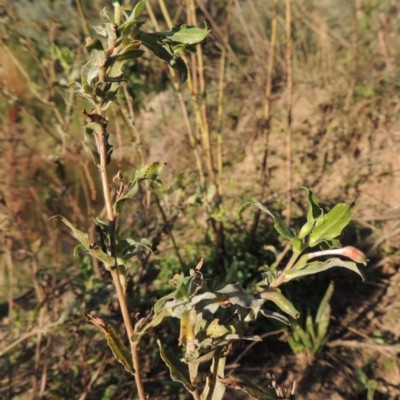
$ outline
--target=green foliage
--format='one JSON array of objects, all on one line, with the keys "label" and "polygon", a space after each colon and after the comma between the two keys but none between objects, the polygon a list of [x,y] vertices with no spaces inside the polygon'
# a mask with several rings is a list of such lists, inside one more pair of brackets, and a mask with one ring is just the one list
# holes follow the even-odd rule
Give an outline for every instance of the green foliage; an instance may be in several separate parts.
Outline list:
[{"label": "green foliage", "polygon": [[[230,207],[222,202],[217,184],[200,184],[191,175],[189,184],[180,182],[173,188],[163,188],[159,179],[164,163],[154,162],[126,173],[119,170],[112,181],[118,186],[110,203],[107,199],[108,184],[103,177],[115,170],[115,141],[114,127],[122,121],[124,129],[135,124],[127,119],[119,101],[119,90],[127,78],[127,67],[139,62],[147,49],[181,74],[181,83],[187,81],[189,70],[180,54],[185,51],[194,52],[196,44],[204,42],[211,30],[185,25],[160,32],[143,32],[144,21],[138,19],[147,3],[141,0],[133,9],[123,12],[119,2],[114,2],[113,16],[104,8],[100,14],[103,24],[92,27],[100,39],[88,39],[85,48],[87,59],[81,63],[80,54],[61,41],[42,49],[56,65],[56,89],[33,83],[34,93],[42,94],[45,105],[62,104],[53,114],[66,110],[65,121],[79,121],[78,114],[72,116],[72,103],[65,100],[74,87],[65,88],[65,84],[79,78],[76,65],[80,63],[80,83],[74,83],[77,94],[94,108],[83,112],[87,120],[83,130],[83,147],[92,157],[95,171],[101,174],[107,217],[100,213],[101,207],[82,207],[81,201],[74,205],[80,216],[59,217],[79,243],[74,252],[76,269],[64,269],[66,256],[61,266],[76,298],[58,324],[63,326],[57,334],[63,341],[72,366],[62,375],[55,371],[54,384],[45,395],[51,398],[66,398],[76,396],[76,391],[65,382],[80,382],[80,340],[86,352],[85,376],[103,375],[94,396],[108,400],[120,394],[120,388],[133,386],[128,380],[138,371],[143,377],[152,373],[134,367],[130,348],[140,344],[146,351],[139,355],[146,358],[151,368],[156,368],[157,357],[152,350],[158,345],[161,357],[170,371],[171,379],[178,382],[196,398],[219,400],[223,398],[226,387],[242,390],[254,399],[286,398],[286,394],[277,385],[264,390],[249,378],[239,374],[225,377],[225,366],[231,343],[244,340],[261,341],[260,337],[250,330],[260,315],[279,324],[292,325],[292,338],[288,341],[294,351],[320,352],[327,339],[330,309],[328,291],[322,302],[314,321],[309,314],[303,324],[297,305],[282,293],[280,286],[295,279],[314,274],[336,267],[346,268],[362,276],[356,263],[366,264],[365,256],[354,247],[342,247],[339,239],[352,216],[354,203],[340,203],[325,214],[312,191],[305,188],[309,205],[306,223],[298,230],[285,224],[275,207],[258,202],[246,203],[240,210],[240,215],[252,205],[271,216],[278,236],[291,245],[291,259],[279,258],[273,265],[271,248],[278,255],[280,242],[266,230],[257,242],[256,251],[245,250],[246,232],[241,221],[232,221]],[[85,181],[92,177],[87,172],[87,161],[72,144],[70,148],[65,144],[72,136],[68,131],[68,123],[59,120],[50,128],[60,133],[61,143],[54,151],[54,157],[76,152],[83,161],[74,166],[78,172],[59,191],[69,202],[71,189],[77,178],[82,180],[82,188],[77,184],[77,197],[90,197]],[[225,243],[229,250],[222,257],[213,242],[211,228],[200,229],[196,219],[199,212],[205,213],[210,227],[214,221],[225,226]],[[33,312],[20,315],[18,307],[13,310],[14,329],[21,330],[28,323],[32,326],[41,323],[39,317],[46,304],[44,299]],[[124,301],[135,314],[134,328],[125,339],[119,328],[121,322],[117,300],[123,309]],[[33,362],[35,354],[34,346],[30,344],[20,352],[15,345],[6,355],[15,364]],[[122,375],[114,368],[103,369],[105,355],[104,336],[116,359],[130,374]],[[161,241],[171,241],[175,251],[158,253],[157,247]],[[200,255],[207,257],[207,265],[201,273],[201,264],[188,272]],[[99,327],[99,332],[82,325],[82,310],[88,321]],[[185,240],[184,245],[176,245],[173,236],[177,231]],[[176,228],[175,223],[183,214],[186,226]],[[164,220],[153,212],[155,199]],[[142,144],[137,140],[133,148],[140,154]],[[34,111],[41,123],[47,115]],[[125,159],[117,160],[119,168],[125,168]],[[163,386],[172,388],[178,392],[174,384],[163,382]],[[40,260],[50,270],[56,269],[45,260]],[[95,192],[99,185],[94,182],[89,191]],[[51,213],[67,215],[64,208]],[[66,330],[79,329],[75,337]],[[210,371],[205,381],[203,372],[207,367]],[[86,223],[94,228],[77,229]],[[44,326],[46,333],[55,326]],[[175,336],[172,327],[180,327]],[[261,279],[255,275],[262,268]],[[51,199],[50,204],[57,207],[57,202]],[[91,387],[92,381],[81,384]],[[261,248],[267,242],[269,250]],[[326,257],[321,261],[314,261],[318,257]],[[178,338],[180,349],[175,351]],[[108,272],[114,277],[111,283]],[[160,389],[162,397],[166,389]]]},{"label": "green foliage", "polygon": [[319,354],[329,338],[328,330],[330,321],[331,309],[329,303],[334,290],[334,283],[331,282],[320,304],[314,321],[308,309],[305,320],[293,322],[290,328],[291,332],[291,336],[288,341],[289,345],[295,353],[307,353],[313,355]]}]

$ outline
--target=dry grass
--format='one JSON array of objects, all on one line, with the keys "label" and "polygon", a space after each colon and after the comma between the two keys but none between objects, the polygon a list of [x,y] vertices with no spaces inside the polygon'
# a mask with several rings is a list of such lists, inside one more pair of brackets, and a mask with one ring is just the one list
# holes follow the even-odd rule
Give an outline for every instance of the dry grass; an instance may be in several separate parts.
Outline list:
[{"label": "dry grass", "polygon": [[[356,225],[345,240],[364,248],[370,259],[364,284],[347,275],[333,274],[338,283],[333,302],[332,340],[317,360],[291,355],[285,342],[266,342],[242,358],[240,371],[249,372],[262,382],[265,370],[272,370],[284,382],[299,381],[299,398],[364,399],[368,388],[356,379],[357,368],[379,383],[375,398],[398,399],[400,380],[398,356],[399,325],[399,239],[400,171],[398,164],[400,145],[400,98],[397,91],[400,74],[400,10],[395,1],[304,1],[292,3],[293,100],[291,114],[293,201],[291,213],[293,221],[304,215],[305,204],[298,187],[305,185],[315,191],[323,204],[357,197]],[[132,397],[131,382],[113,361],[101,338],[83,322],[80,312],[94,310],[108,314],[117,326],[119,319],[114,297],[100,266],[95,264],[96,281],[85,274],[84,261],[71,259],[73,240],[60,228],[47,221],[50,216],[61,213],[94,236],[91,218],[101,210],[96,184],[97,172],[85,159],[81,148],[82,100],[68,100],[68,92],[57,83],[63,75],[60,66],[47,50],[55,36],[59,45],[78,46],[82,37],[76,20],[70,35],[54,24],[57,13],[43,23],[42,43],[20,23],[15,29],[21,37],[29,38],[28,46],[14,39],[6,43],[30,78],[26,79],[10,56],[3,56],[0,75],[3,97],[0,104],[4,122],[0,130],[2,156],[0,174],[1,191],[0,320],[0,352],[17,341],[16,350],[0,357],[0,397],[7,399],[51,398],[60,392],[61,398],[100,398],[107,390],[116,392],[105,398],[120,399]],[[287,196],[286,173],[287,158],[285,132],[287,124],[287,74],[284,2],[278,2],[278,26],[272,86],[268,141],[260,134],[265,118],[267,67],[271,54],[270,37],[274,3],[261,0],[233,1],[231,27],[226,24],[226,1],[198,2],[197,23],[207,18],[212,28],[211,38],[203,48],[203,57],[188,60],[192,71],[198,71],[191,94],[186,86],[173,91],[166,66],[159,64],[149,73],[149,58],[133,68],[128,86],[133,103],[121,95],[115,124],[117,161],[114,170],[123,165],[127,175],[143,162],[167,161],[169,165],[163,178],[170,194],[159,192],[159,208],[146,189],[127,215],[129,229],[138,237],[149,237],[158,246],[159,252],[132,265],[137,286],[135,301],[153,289],[161,290],[174,270],[181,268],[177,254],[184,258],[185,267],[199,255],[212,255],[213,240],[201,242],[202,237],[213,234],[207,223],[207,209],[188,206],[187,200],[199,187],[199,171],[206,186],[217,183],[224,200],[219,209],[224,221],[234,220],[236,211],[243,202],[260,194],[260,169],[267,152],[265,200],[284,210]],[[147,381],[158,382],[167,378],[155,354],[143,354]],[[256,243],[269,244],[272,238],[264,234],[265,221],[261,221]],[[172,16],[183,22],[186,16],[172,0]],[[226,222],[229,236],[250,229],[250,221],[236,230]],[[154,396],[168,396],[168,389],[154,383]],[[146,312],[151,306],[151,299],[140,307],[135,304],[134,311]],[[98,2],[87,13],[89,21],[103,2]],[[156,5],[153,10],[162,27],[164,20]],[[24,48],[37,49],[36,60]],[[212,162],[218,167],[218,176],[212,177]],[[77,66],[83,59],[82,51],[77,51]],[[142,346],[152,348],[152,336]],[[67,309],[66,321],[57,323]],[[79,15],[68,7],[69,15]],[[181,116],[186,106],[187,120]],[[38,25],[28,18],[34,30]],[[204,142],[210,141],[210,153]],[[164,80],[160,85],[153,76]]]}]

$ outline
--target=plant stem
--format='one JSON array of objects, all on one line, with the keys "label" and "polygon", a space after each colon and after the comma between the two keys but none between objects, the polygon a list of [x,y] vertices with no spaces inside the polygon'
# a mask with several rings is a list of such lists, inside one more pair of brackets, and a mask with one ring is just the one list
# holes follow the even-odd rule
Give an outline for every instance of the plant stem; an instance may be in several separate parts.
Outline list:
[{"label": "plant stem", "polygon": [[[99,172],[101,177],[102,187],[109,223],[110,237],[110,245],[111,255],[115,261],[114,266],[105,266],[110,271],[116,289],[117,295],[121,310],[131,349],[133,366],[135,371],[134,375],[140,400],[145,400],[146,396],[143,385],[142,377],[140,371],[140,363],[138,351],[138,343],[131,340],[132,335],[134,331],[130,317],[127,303],[124,291],[121,284],[118,268],[116,249],[116,237],[115,233],[116,227],[116,218],[113,208],[108,179],[107,170],[106,129],[104,129],[97,135],[97,145],[100,158]],[[103,117],[105,113],[102,109],[102,104],[97,104],[97,113]],[[104,73],[99,74],[99,77],[105,77],[105,70]]]}]

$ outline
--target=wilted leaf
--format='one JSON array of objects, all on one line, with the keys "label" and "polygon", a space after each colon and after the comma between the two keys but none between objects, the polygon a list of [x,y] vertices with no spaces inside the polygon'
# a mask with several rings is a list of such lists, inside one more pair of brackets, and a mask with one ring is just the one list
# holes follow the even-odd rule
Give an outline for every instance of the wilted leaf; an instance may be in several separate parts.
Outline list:
[{"label": "wilted leaf", "polygon": [[251,397],[255,399],[264,400],[274,400],[279,399],[276,393],[275,389],[264,389],[259,386],[253,381],[245,375],[229,375],[228,377],[224,378],[217,377],[218,381],[228,387],[235,389],[240,390],[246,393]]},{"label": "wilted leaf", "polygon": [[124,366],[126,370],[132,374],[135,373],[132,362],[132,357],[130,353],[118,337],[115,332],[113,328],[103,319],[99,317],[94,317],[88,314],[84,314],[85,318],[90,322],[96,326],[102,329],[104,333],[109,346],[111,349],[116,359]]},{"label": "wilted leaf", "polygon": [[180,382],[184,385],[187,390],[191,391],[196,390],[191,383],[190,380],[188,369],[186,364],[182,362],[179,358],[175,356],[172,352],[166,351],[162,345],[160,340],[156,340],[159,346],[160,352],[161,357],[170,370],[170,373],[172,380]]}]

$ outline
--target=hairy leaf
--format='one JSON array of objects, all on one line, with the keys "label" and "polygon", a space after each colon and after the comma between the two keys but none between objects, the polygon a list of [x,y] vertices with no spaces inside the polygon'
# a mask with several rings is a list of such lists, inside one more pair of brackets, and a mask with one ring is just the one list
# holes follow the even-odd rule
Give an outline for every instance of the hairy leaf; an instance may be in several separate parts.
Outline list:
[{"label": "hairy leaf", "polygon": [[203,29],[193,26],[182,25],[181,27],[174,28],[170,31],[164,32],[156,32],[155,35],[159,37],[166,37],[172,41],[182,44],[188,45],[197,44],[201,42],[206,38],[210,31],[207,26]]}]

